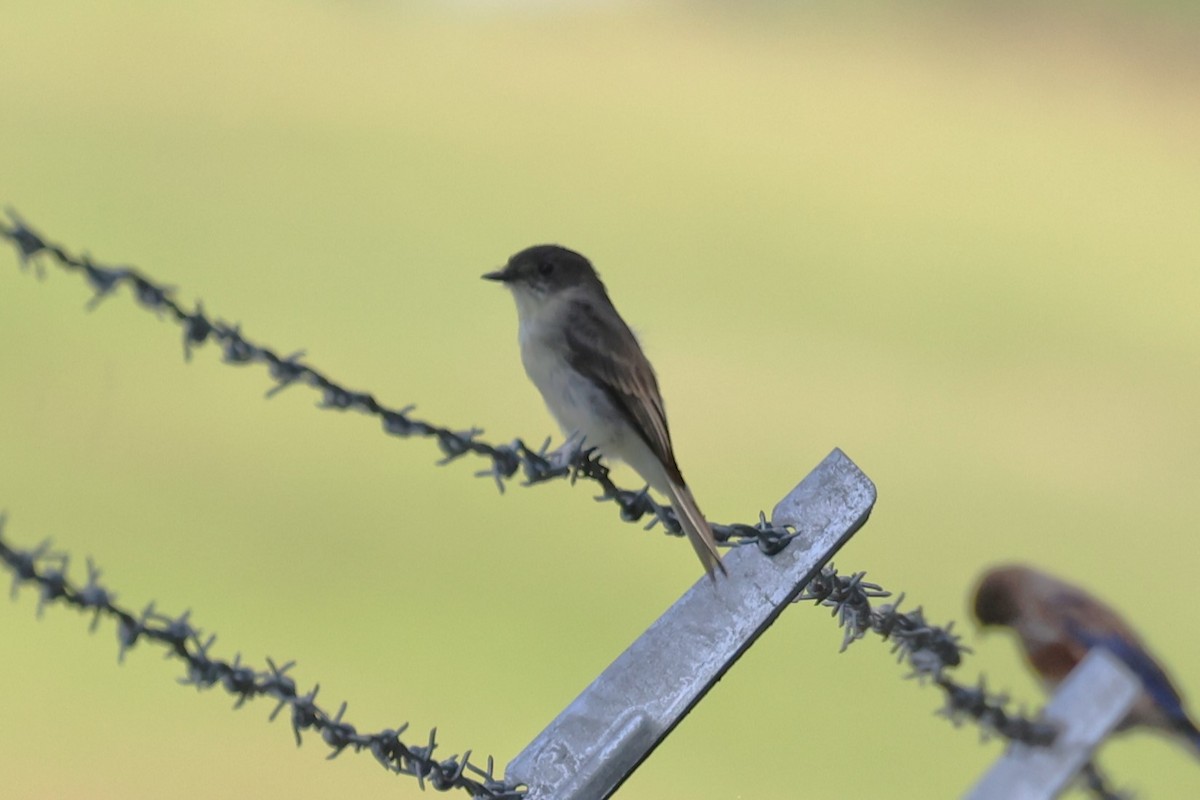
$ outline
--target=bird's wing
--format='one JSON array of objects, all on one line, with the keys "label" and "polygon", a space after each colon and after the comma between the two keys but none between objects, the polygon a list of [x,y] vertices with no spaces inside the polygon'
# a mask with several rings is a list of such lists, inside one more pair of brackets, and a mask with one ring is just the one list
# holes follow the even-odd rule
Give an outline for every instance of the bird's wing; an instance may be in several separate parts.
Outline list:
[{"label": "bird's wing", "polygon": [[1181,697],[1162,668],[1147,651],[1136,633],[1116,612],[1100,601],[1079,589],[1061,594],[1056,601],[1062,612],[1067,635],[1088,649],[1102,647],[1114,655],[1140,679],[1146,692],[1151,696],[1157,706],[1170,718],[1185,717]]},{"label": "bird's wing", "polygon": [[1185,717],[1181,697],[1162,668],[1140,643],[1116,631],[1098,632],[1085,627],[1072,624],[1069,628],[1074,636],[1090,648],[1104,648],[1115,656],[1141,680],[1145,690],[1152,698],[1157,706],[1170,718]]},{"label": "bird's wing", "polygon": [[[643,353],[633,333],[615,311],[610,314],[598,314],[591,304],[576,302],[571,309],[567,326],[568,358],[573,368],[605,390],[665,467],[669,478],[681,486],[684,482],[674,456],[664,406],[653,369]],[[614,349],[604,348],[600,342],[620,342]]]}]

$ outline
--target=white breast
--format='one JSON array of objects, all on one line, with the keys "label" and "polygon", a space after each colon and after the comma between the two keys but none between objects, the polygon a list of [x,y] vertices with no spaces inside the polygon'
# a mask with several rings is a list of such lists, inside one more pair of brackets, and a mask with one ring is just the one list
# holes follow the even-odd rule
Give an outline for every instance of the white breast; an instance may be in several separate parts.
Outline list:
[{"label": "white breast", "polygon": [[[553,317],[558,304],[532,304],[521,309],[519,335],[522,361],[528,376],[535,385],[565,436],[584,436],[587,446],[598,447],[612,457],[619,457],[619,448],[613,448],[623,437],[625,421],[602,389],[570,367],[564,352],[565,342],[561,334],[563,323]],[[519,293],[516,300],[521,303]]]},{"label": "white breast", "polygon": [[584,446],[597,448],[609,461],[625,461],[651,485],[660,491],[667,491],[669,479],[662,464],[603,390],[571,367],[564,352],[566,344],[562,332],[566,322],[554,317],[570,307],[564,303],[539,303],[514,291],[520,314],[519,338],[523,365],[529,377],[538,389],[564,435],[570,438],[583,437]]}]

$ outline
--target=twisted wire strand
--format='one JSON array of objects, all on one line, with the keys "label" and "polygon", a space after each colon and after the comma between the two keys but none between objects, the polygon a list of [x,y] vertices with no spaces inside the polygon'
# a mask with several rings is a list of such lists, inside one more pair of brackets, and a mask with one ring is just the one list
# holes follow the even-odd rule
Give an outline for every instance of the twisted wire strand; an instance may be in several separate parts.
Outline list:
[{"label": "twisted wire strand", "polygon": [[[984,740],[993,735],[1032,746],[1050,746],[1058,733],[1052,724],[1011,710],[1008,694],[989,692],[983,675],[973,687],[954,680],[947,672],[961,665],[964,654],[971,652],[953,631],[953,622],[941,628],[928,622],[921,607],[905,612],[899,610],[905,594],[898,595],[896,602],[873,606],[871,601],[893,596],[879,585],[865,581],[864,571],[840,576],[832,563],[813,578],[794,602],[812,602],[831,609],[843,631],[841,651],[872,633],[891,643],[898,660],[908,665],[912,671],[905,677],[924,683],[930,681],[944,692],[944,706],[936,712],[958,726],[969,720],[977,724]],[[1079,784],[1099,800],[1133,800],[1133,794],[1113,788],[1094,762],[1090,762],[1080,771]]]},{"label": "twisted wire strand", "polygon": [[864,572],[843,576],[832,564],[825,567],[805,588],[795,602],[809,601],[831,608],[843,632],[841,651],[871,632],[892,643],[892,652],[912,669],[908,676],[922,682],[931,681],[944,691],[945,706],[938,712],[956,724],[968,719],[977,722],[985,735],[994,734],[1030,745],[1045,746],[1053,742],[1056,732],[1053,726],[1009,711],[1007,694],[988,692],[983,677],[974,688],[955,681],[947,672],[960,665],[964,654],[970,651],[953,631],[953,622],[942,628],[929,623],[920,607],[906,613],[898,610],[905,597],[901,594],[894,603],[872,606],[872,600],[892,596],[877,584],[866,582]]},{"label": "twisted wire strand", "polygon": [[385,768],[397,774],[415,777],[420,785],[442,791],[460,789],[481,800],[516,800],[525,796],[523,788],[495,777],[493,760],[489,755],[483,768],[471,762],[471,751],[439,759],[434,756],[439,744],[435,727],[422,744],[405,743],[400,737],[408,730],[408,724],[372,733],[361,733],[345,716],[346,702],[333,714],[317,703],[319,683],[304,693],[289,672],[296,664],[290,661],[280,665],[268,656],[266,669],[257,669],[242,662],[240,652],[231,662],[211,655],[216,635],[206,635],[190,621],[190,610],[174,617],[160,613],[152,603],[139,614],[116,603],[116,595],[101,582],[101,572],[89,558],[86,582],[79,586],[67,576],[68,556],[52,550],[49,539],[30,549],[18,549],[7,540],[4,531],[5,516],[0,513],[0,559],[13,573],[11,596],[15,599],[22,585],[34,585],[39,591],[38,612],[39,618],[47,604],[59,603],[93,615],[90,630],[95,632],[102,618],[115,620],[120,660],[141,640],[164,648],[168,656],[184,663],[185,675],[179,682],[202,689],[219,687],[236,698],[234,708],[240,708],[248,701],[262,696],[278,701],[269,718],[273,721],[285,707],[289,709],[291,725],[298,747],[304,731],[315,731],[330,749],[330,760],[348,750],[369,752]]}]

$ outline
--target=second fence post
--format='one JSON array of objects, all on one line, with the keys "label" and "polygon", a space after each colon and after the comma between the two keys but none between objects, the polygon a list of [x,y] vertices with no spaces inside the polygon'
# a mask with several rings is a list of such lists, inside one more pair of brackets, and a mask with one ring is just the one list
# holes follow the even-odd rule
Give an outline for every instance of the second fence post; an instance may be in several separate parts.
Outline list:
[{"label": "second fence post", "polygon": [[1051,800],[1067,789],[1090,759],[1094,750],[1124,717],[1141,691],[1141,682],[1112,655],[1102,649],[1094,649],[1063,681],[1044,711],[1044,719],[1059,726],[1058,736],[1050,747],[1034,747],[1013,743],[1005,754],[967,795],[963,800]]}]

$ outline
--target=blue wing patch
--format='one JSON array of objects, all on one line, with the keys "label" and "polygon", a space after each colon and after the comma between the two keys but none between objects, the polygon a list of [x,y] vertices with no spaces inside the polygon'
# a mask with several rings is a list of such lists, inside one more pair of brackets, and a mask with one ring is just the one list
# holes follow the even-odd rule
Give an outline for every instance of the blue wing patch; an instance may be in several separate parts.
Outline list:
[{"label": "blue wing patch", "polygon": [[1113,654],[1126,666],[1139,677],[1145,690],[1151,697],[1159,708],[1174,722],[1187,721],[1181,698],[1162,669],[1142,648],[1124,638],[1114,634],[1101,636],[1091,635],[1081,628],[1072,625],[1072,633],[1090,649],[1096,647],[1104,648]]}]

